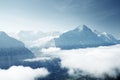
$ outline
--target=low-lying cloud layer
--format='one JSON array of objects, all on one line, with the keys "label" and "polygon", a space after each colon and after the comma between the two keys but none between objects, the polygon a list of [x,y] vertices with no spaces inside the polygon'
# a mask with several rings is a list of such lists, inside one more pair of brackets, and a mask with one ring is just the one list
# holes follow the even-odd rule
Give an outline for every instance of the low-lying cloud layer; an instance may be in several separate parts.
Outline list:
[{"label": "low-lying cloud layer", "polygon": [[[71,75],[79,75],[76,73],[80,73],[77,71],[81,71],[84,72],[85,75],[90,75],[96,77],[104,77],[104,74],[106,74],[112,77],[116,77],[118,73],[119,71],[120,73],[120,45],[117,45],[113,46],[102,47],[94,48],[90,48],[82,49],[66,50],[58,50],[58,53],[55,48],[55,50],[53,50],[53,47],[52,50],[51,52],[50,49],[43,50],[48,53],[49,51],[50,51],[50,52],[49,56],[50,55],[57,57],[59,57],[61,60],[61,67],[63,68],[67,68],[69,69],[68,73]],[[56,52],[51,53],[53,51],[55,51]]]},{"label": "low-lying cloud layer", "polygon": [[37,78],[42,78],[47,76],[48,74],[49,76],[49,73],[46,68],[41,68],[33,69],[29,67],[17,66],[14,66],[10,67],[10,68],[6,70],[4,69],[0,69],[0,80],[35,80]]},{"label": "low-lying cloud layer", "polygon": [[51,60],[51,57],[39,57],[31,59],[26,59],[23,61],[29,62],[42,61],[42,62],[46,61]]}]

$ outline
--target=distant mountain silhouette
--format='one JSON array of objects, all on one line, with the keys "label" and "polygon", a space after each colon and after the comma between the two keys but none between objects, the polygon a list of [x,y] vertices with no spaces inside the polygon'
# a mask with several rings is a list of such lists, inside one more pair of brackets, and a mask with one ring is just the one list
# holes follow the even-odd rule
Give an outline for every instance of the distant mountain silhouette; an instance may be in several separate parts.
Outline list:
[{"label": "distant mountain silhouette", "polygon": [[1,66],[5,65],[3,66],[10,65],[11,65],[18,61],[28,58],[33,58],[34,56],[32,52],[26,48],[25,47],[23,43],[13,38],[8,36],[6,33],[1,31],[0,34],[0,66]]}]

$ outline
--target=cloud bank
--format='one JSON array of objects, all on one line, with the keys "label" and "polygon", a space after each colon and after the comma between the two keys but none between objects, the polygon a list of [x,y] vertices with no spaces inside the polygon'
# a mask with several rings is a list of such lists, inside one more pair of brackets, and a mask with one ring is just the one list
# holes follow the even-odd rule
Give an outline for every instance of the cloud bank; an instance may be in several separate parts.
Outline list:
[{"label": "cloud bank", "polygon": [[44,62],[49,60],[53,60],[52,59],[51,57],[47,57],[41,56],[43,57],[39,57],[31,59],[26,59],[23,61],[30,62],[40,61]]},{"label": "cloud bank", "polygon": [[[112,46],[103,47],[93,48],[80,49],[68,50],[58,50],[58,52],[56,52],[56,48],[54,53],[53,51],[52,55],[51,52],[52,51],[46,50],[48,54],[48,51],[51,53],[48,55],[56,56],[54,57],[59,57],[61,60],[61,67],[63,68],[67,68],[69,69],[68,73],[71,75],[78,75],[81,70],[84,74],[82,75],[90,75],[96,77],[104,77],[105,74],[107,74],[107,75],[112,77],[116,77],[117,75],[120,71],[120,45],[116,45]],[[51,50],[54,51],[53,49]]]},{"label": "cloud bank", "polygon": [[49,73],[46,68],[41,68],[33,69],[29,67],[17,66],[14,66],[10,67],[10,68],[6,70],[4,69],[0,69],[0,80],[36,80],[38,78],[42,78],[47,76],[48,74],[49,76]]},{"label": "cloud bank", "polygon": [[43,53],[52,53],[60,51],[60,48],[52,47],[51,47],[47,49],[44,48],[40,51]]}]

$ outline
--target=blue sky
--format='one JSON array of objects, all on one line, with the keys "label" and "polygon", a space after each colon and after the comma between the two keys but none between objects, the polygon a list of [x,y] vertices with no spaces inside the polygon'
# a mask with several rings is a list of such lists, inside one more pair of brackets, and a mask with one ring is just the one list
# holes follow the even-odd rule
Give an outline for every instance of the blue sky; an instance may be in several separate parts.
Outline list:
[{"label": "blue sky", "polygon": [[13,32],[21,30],[39,30],[47,32],[50,31],[66,31],[74,28],[78,26],[78,25],[82,25],[84,24],[90,27],[90,28],[95,29],[99,31],[104,31],[112,34],[116,36],[117,37],[119,36],[120,38],[120,0],[0,0],[0,30],[2,30],[8,32]]}]

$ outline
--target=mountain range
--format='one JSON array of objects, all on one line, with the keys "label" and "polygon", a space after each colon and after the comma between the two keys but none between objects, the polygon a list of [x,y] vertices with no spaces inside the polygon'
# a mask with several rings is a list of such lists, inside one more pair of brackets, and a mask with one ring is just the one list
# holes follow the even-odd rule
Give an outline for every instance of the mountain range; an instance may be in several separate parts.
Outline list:
[{"label": "mountain range", "polygon": [[48,32],[44,33],[46,32],[36,31],[21,31],[17,33],[16,33],[14,37],[19,40],[25,43],[25,46],[30,49],[33,53],[37,53],[39,54],[41,49],[43,48],[54,47],[58,47],[62,49],[68,49],[85,48],[90,47],[107,46],[112,45],[120,43],[120,41],[119,41],[112,35],[105,32],[98,32],[100,31],[90,29],[88,26],[84,25],[80,26],[79,26],[72,30],[70,30],[66,32],[62,33],[58,32]]}]

